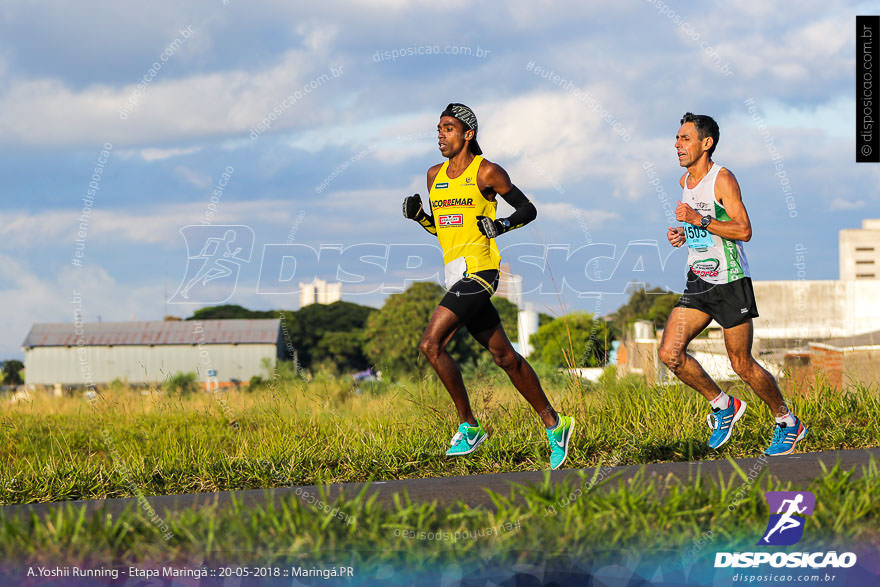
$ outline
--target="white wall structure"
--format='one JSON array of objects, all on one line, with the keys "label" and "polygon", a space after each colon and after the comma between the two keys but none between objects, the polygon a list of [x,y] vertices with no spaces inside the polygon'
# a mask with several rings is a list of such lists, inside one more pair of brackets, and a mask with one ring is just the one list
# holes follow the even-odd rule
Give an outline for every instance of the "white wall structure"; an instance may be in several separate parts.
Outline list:
[{"label": "white wall structure", "polygon": [[271,367],[284,354],[279,319],[258,320],[222,320],[88,323],[70,324],[64,323],[34,324],[24,343],[26,383],[38,385],[85,385],[107,383],[117,379],[131,383],[158,384],[179,372],[195,372],[200,381],[207,381],[212,370],[217,374],[210,379],[222,382],[235,380],[246,382],[254,375],[267,376],[264,362],[267,358]]},{"label": "white wall structure", "polygon": [[515,304],[518,308],[522,308],[523,301],[522,286],[522,276],[511,272],[510,264],[504,263],[500,265],[499,278],[499,284],[495,295],[508,299],[511,303]]},{"label": "white wall structure", "polygon": [[761,338],[824,338],[850,336],[880,330],[880,280],[857,280],[843,281],[821,280],[796,280],[792,281],[753,281],[753,287],[760,316],[754,320],[755,336]]},{"label": "white wall structure", "polygon": [[531,303],[527,303],[524,310],[520,310],[517,316],[518,340],[519,352],[524,357],[528,357],[531,353],[533,349],[529,342],[529,338],[538,331],[539,320],[538,313],[534,308]]},{"label": "white wall structure", "polygon": [[342,285],[340,282],[332,283],[316,278],[312,283],[299,283],[300,291],[300,308],[316,303],[321,304],[329,304],[341,300],[341,291]]},{"label": "white wall structure", "polygon": [[839,277],[841,281],[862,280],[880,280],[880,219],[863,219],[861,229],[844,229],[839,231]]}]

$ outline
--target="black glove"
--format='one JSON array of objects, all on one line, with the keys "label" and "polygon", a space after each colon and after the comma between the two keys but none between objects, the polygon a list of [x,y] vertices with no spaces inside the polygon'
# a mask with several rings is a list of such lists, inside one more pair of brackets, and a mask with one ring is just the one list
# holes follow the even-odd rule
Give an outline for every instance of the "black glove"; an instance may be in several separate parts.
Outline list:
[{"label": "black glove", "polygon": [[492,220],[491,218],[484,216],[476,216],[477,220],[478,228],[483,235],[491,239],[493,239],[502,234],[510,229],[510,222],[506,219],[500,219]]},{"label": "black glove", "polygon": [[417,220],[423,215],[425,214],[423,210],[421,197],[418,193],[405,198],[402,205],[403,216],[408,219]]}]

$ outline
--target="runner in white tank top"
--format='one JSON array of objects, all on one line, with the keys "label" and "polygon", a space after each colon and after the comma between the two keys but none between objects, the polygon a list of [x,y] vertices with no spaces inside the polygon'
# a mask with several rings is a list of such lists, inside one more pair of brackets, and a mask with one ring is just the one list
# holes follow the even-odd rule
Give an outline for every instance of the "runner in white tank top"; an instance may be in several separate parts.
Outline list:
[{"label": "runner in white tank top", "polygon": [[746,411],[746,403],[724,393],[687,351],[687,345],[715,319],[722,326],[725,344],[733,369],[767,405],[775,417],[776,426],[770,446],[764,452],[768,455],[790,454],[808,431],[803,423],[789,411],[773,376],[757,363],[751,355],[753,336],[753,318],[758,316],[743,242],[750,240],[752,235],[750,220],[743,204],[739,186],[734,175],[711,159],[719,138],[718,124],[709,116],[685,113],[675,143],[680,165],[688,170],[681,178],[683,196],[676,209],[676,218],[684,227],[668,227],[667,238],[673,247],[688,246],[688,269],[687,288],[667,320],[658,354],[662,362],[683,382],[698,391],[710,402],[713,413],[706,416],[711,432],[709,448],[718,449],[730,439],[734,425]]},{"label": "runner in white tank top", "polygon": [[[745,277],[750,277],[748,264],[742,240],[735,240],[716,235],[701,227],[688,224],[684,226],[688,252],[688,265],[694,275],[708,282],[715,284],[729,283]],[[708,173],[692,188],[688,187],[689,174],[684,183],[682,201],[703,216],[707,215],[720,221],[732,221],[723,205],[716,200],[715,185],[719,174],[724,168],[719,164],[714,162]]]}]

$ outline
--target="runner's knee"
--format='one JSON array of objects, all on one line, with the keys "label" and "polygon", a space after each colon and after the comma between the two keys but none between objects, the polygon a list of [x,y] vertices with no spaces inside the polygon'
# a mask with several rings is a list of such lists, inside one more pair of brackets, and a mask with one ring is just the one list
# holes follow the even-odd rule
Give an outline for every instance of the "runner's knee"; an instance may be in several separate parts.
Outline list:
[{"label": "runner's knee", "polygon": [[749,375],[753,369],[757,364],[750,355],[742,356],[738,355],[730,356],[731,366],[735,373],[741,377]]},{"label": "runner's knee", "polygon": [[420,351],[430,360],[436,359],[440,354],[442,350],[441,343],[426,335],[424,335],[421,340],[419,346]]},{"label": "runner's knee", "polygon": [[683,362],[683,357],[684,353],[673,348],[661,346],[658,351],[658,356],[662,363],[668,367],[671,371],[675,372],[680,367]]},{"label": "runner's knee", "polygon": [[496,364],[504,370],[507,371],[518,367],[522,360],[522,357],[511,348],[509,348],[502,351],[493,353],[493,358]]}]

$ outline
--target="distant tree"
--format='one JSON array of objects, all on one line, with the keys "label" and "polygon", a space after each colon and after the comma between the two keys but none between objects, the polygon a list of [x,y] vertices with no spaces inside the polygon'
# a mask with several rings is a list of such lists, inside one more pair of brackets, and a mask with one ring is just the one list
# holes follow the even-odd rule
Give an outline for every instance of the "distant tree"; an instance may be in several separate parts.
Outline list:
[{"label": "distant tree", "polygon": [[[389,296],[382,308],[369,317],[365,333],[365,350],[368,357],[377,368],[397,374],[418,372],[427,373],[430,366],[421,355],[418,346],[422,335],[437,305],[445,293],[445,289],[436,283],[428,282],[418,282],[412,284],[406,291]],[[447,347],[447,351],[461,364],[476,361],[484,349],[468,334],[466,328],[460,328]]]},{"label": "distant tree", "polygon": [[612,337],[606,322],[600,318],[595,318],[587,312],[575,312],[558,318],[540,327],[536,333],[530,337],[529,343],[534,349],[530,356],[550,365],[560,367],[595,367],[604,365],[611,347]]},{"label": "distant tree", "polygon": [[649,320],[658,328],[663,327],[674,305],[679,300],[680,295],[658,287],[647,289],[643,287],[638,287],[630,290],[630,297],[628,301],[612,314],[612,326],[617,337],[622,337],[630,326],[637,320]]},{"label": "distant tree", "polygon": [[187,395],[194,392],[199,391],[202,387],[195,372],[177,372],[162,382],[162,388],[168,393],[175,393],[181,395]]},{"label": "distant tree", "polygon": [[649,320],[654,324],[655,328],[663,328],[674,306],[681,297],[679,294],[671,293],[656,296],[649,310],[645,319]]},{"label": "distant tree", "polygon": [[492,302],[496,308],[500,317],[505,331],[512,343],[518,341],[518,309],[516,305],[507,299],[499,296],[492,298]]},{"label": "distant tree", "polygon": [[330,304],[311,304],[297,311],[277,310],[258,311],[250,310],[239,305],[227,305],[207,307],[196,311],[187,320],[233,319],[264,319],[281,318],[282,324],[283,355],[287,360],[296,357],[299,367],[308,368],[317,363],[332,363],[339,371],[364,370],[370,364],[363,350],[363,331],[367,318],[376,309],[370,307],[343,301],[338,301]]},{"label": "distant tree", "polygon": [[24,383],[21,376],[21,372],[24,368],[24,364],[20,360],[12,359],[10,360],[6,360],[3,364],[2,372],[3,378],[3,383],[7,385],[20,385]]},{"label": "distant tree", "polygon": [[266,319],[278,317],[278,312],[270,310],[266,311],[258,311],[250,310],[239,305],[222,305],[202,308],[194,312],[187,320],[203,320],[226,319]]},{"label": "distant tree", "polygon": [[354,371],[363,371],[369,367],[370,363],[364,352],[364,330],[360,328],[347,331],[326,332],[321,336],[312,352],[312,363],[330,363],[338,370],[347,372]]},{"label": "distant tree", "polygon": [[370,307],[343,301],[338,301],[330,304],[310,304],[294,312],[287,311],[279,313],[282,320],[282,337],[289,356],[295,353],[300,366],[307,368],[322,362],[333,362],[339,370],[362,370],[370,364],[363,350],[363,340],[362,331],[366,325],[368,317],[377,310]]}]

